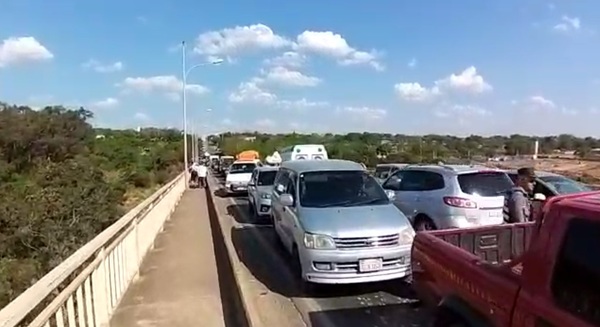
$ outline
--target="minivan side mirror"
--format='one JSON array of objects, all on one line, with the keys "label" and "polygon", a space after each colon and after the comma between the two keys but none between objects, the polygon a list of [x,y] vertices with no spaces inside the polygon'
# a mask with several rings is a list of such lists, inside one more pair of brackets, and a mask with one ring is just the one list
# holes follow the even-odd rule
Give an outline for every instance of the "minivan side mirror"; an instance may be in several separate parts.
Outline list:
[{"label": "minivan side mirror", "polygon": [[252,181],[248,183],[248,186],[256,186],[255,182]]},{"label": "minivan side mirror", "polygon": [[294,202],[292,195],[285,193],[283,195],[282,193],[279,199],[279,200],[282,206],[287,207],[293,206]]},{"label": "minivan side mirror", "polygon": [[391,201],[395,200],[395,196],[396,198],[395,191],[387,189],[389,190],[385,190],[385,192],[389,200]]},{"label": "minivan side mirror", "polygon": [[542,202],[547,200],[547,198],[544,194],[540,193],[535,193],[533,197],[534,202],[535,201],[539,201]]}]

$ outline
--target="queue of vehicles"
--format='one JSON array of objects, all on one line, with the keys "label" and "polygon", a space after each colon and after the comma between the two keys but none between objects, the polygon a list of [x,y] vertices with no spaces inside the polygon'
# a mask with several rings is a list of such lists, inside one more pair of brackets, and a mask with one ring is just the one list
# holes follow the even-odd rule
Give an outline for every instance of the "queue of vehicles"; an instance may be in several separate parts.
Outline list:
[{"label": "queue of vehicles", "polygon": [[600,192],[590,192],[586,186],[562,176],[544,172],[538,173],[534,199],[544,202],[536,214],[536,221],[518,224],[504,224],[502,216],[503,192],[512,187],[515,172],[476,166],[446,165],[389,165],[376,171],[373,178],[360,164],[343,160],[329,160],[325,149],[295,147],[281,150],[282,164],[278,167],[262,167],[259,160],[238,162],[233,174],[244,173],[244,178],[231,177],[228,186],[246,184],[252,217],[270,217],[280,244],[291,256],[292,265],[307,288],[322,284],[362,283],[410,277],[414,289],[423,303],[434,308],[433,326],[600,326],[600,256],[596,254],[600,241]]}]

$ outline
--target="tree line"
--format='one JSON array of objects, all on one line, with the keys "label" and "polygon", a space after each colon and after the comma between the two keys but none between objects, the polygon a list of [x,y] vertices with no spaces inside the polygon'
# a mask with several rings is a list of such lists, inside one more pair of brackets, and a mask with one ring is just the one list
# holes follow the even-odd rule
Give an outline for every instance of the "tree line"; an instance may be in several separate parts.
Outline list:
[{"label": "tree line", "polygon": [[362,162],[369,166],[384,162],[403,162],[408,163],[445,161],[443,162],[483,161],[493,157],[527,155],[533,154],[535,141],[539,142],[539,153],[548,155],[562,153],[571,151],[580,158],[585,158],[591,155],[591,151],[600,147],[600,140],[591,137],[581,138],[565,134],[561,135],[540,137],[520,135],[500,136],[492,136],[488,137],[473,135],[464,138],[448,135],[427,135],[419,136],[396,134],[363,133],[335,134],[267,134],[257,133],[225,133],[209,137],[209,143],[220,148],[224,152],[232,155],[241,151],[251,149],[258,151],[263,157],[270,154],[274,151],[290,145],[299,144],[324,144],[331,157],[339,158]]},{"label": "tree line", "polygon": [[16,106],[0,103],[0,252],[0,307],[4,306],[46,273],[120,217],[129,209],[182,171],[183,152],[181,131],[163,129],[123,130],[95,129],[88,123],[93,117],[91,112],[84,109],[70,110],[60,106],[49,106],[37,111],[25,106]]}]

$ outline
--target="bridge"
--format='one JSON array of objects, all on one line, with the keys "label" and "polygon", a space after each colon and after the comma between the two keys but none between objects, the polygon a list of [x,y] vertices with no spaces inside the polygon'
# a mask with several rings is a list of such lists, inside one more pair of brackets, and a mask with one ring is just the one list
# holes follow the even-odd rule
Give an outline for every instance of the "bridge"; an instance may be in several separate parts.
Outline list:
[{"label": "bridge", "polygon": [[427,314],[411,298],[407,285],[396,281],[372,284],[325,287],[312,294],[306,293],[291,270],[288,257],[278,247],[271,226],[251,220],[246,199],[242,197],[224,197],[220,195],[221,180],[209,177],[209,189],[187,189],[183,173],[148,198],[65,260],[0,311],[0,327],[148,327],[229,326],[242,327],[285,326],[289,327],[312,326],[421,326],[426,324]]}]

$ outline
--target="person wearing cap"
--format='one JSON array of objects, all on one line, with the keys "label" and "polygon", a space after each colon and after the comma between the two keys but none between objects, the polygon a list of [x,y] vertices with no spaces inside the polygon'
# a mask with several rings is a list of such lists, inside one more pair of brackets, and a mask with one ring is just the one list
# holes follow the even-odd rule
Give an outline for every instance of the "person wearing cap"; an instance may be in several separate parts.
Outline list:
[{"label": "person wearing cap", "polygon": [[531,195],[534,189],[536,176],[533,168],[527,167],[525,168],[520,168],[517,172],[517,179],[514,187],[510,190],[505,198],[503,210],[504,221],[508,223],[530,222],[532,209],[531,204]]}]

